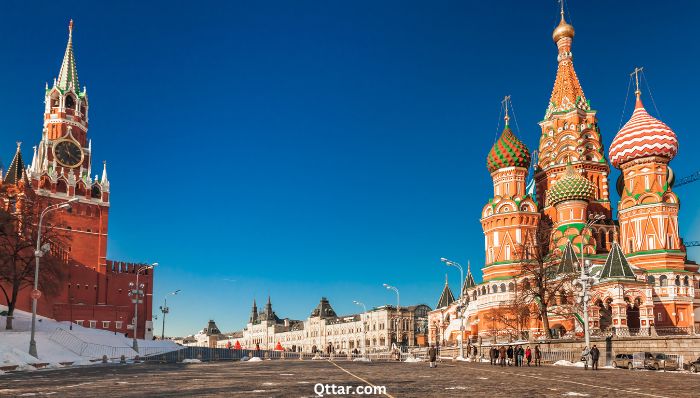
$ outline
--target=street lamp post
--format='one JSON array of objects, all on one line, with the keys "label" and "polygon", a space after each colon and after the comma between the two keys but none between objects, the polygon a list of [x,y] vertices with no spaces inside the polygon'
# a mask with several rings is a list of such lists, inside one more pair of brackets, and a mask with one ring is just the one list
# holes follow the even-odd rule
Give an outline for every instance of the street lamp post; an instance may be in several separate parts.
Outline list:
[{"label": "street lamp post", "polygon": [[42,246],[41,243],[41,235],[43,218],[48,213],[55,210],[70,208],[71,204],[72,203],[78,200],[78,198],[73,198],[69,200],[61,203],[51,205],[47,207],[41,212],[37,228],[37,235],[36,248],[34,253],[35,257],[35,262],[34,285],[32,293],[32,311],[31,332],[29,350],[29,354],[38,359],[38,355],[35,338],[37,304],[40,294],[38,288],[38,280],[40,265],[40,258],[51,249],[49,244]]},{"label": "street lamp post", "polygon": [[161,340],[164,340],[165,316],[169,313],[169,308],[167,305],[167,296],[173,295],[174,296],[178,294],[181,290],[177,289],[178,290],[168,293],[164,299],[164,304],[160,308],[161,311],[163,316],[162,317],[162,327]]},{"label": "street lamp post", "polygon": [[598,221],[604,218],[604,216],[599,214],[593,217],[581,230],[580,253],[580,274],[579,278],[575,280],[575,283],[579,284],[582,289],[580,295],[583,309],[584,327],[584,335],[586,348],[590,346],[589,316],[588,312],[589,298],[590,300],[589,290],[597,280],[597,279],[589,274],[589,269],[584,261],[583,238],[583,234],[585,230]]},{"label": "street lamp post", "polygon": [[363,358],[366,357],[366,324],[367,312],[365,304],[361,302],[357,301],[353,301],[353,303],[362,307],[363,309],[362,320],[362,324],[363,340],[362,342]]},{"label": "street lamp post", "polygon": [[460,272],[460,287],[459,304],[457,309],[459,313],[460,319],[460,325],[459,348],[459,354],[461,358],[464,358],[464,347],[463,343],[464,333],[464,314],[466,311],[466,304],[464,298],[464,293],[463,289],[464,285],[464,280],[463,267],[458,263],[444,258],[440,260],[448,266],[452,266],[458,268]]},{"label": "street lamp post", "polygon": [[396,339],[397,347],[398,345],[399,341],[399,337],[400,315],[400,297],[399,290],[395,287],[384,283],[383,286],[388,290],[392,290],[396,293],[397,297],[397,310],[396,325],[395,329]]},{"label": "street lamp post", "polygon": [[152,269],[159,264],[155,263],[142,267],[137,270],[136,275],[136,283],[134,284],[133,282],[129,284],[132,288],[128,295],[133,296],[132,301],[134,304],[134,312],[135,310],[134,318],[132,347],[134,351],[138,352],[137,334],[138,320],[138,305],[141,297],[144,297],[145,295],[142,289],[144,288],[143,284],[139,285],[139,276],[141,272],[150,269]]}]

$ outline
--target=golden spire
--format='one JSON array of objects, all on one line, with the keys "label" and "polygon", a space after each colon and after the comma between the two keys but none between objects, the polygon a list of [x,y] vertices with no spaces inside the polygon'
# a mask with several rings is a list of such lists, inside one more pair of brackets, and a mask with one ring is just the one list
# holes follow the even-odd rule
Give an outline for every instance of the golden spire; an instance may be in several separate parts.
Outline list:
[{"label": "golden spire", "polygon": [[552,36],[555,43],[559,41],[563,37],[573,38],[575,34],[574,27],[566,22],[564,14],[564,0],[559,0],[560,4],[560,11],[561,19],[559,25],[555,29]]}]

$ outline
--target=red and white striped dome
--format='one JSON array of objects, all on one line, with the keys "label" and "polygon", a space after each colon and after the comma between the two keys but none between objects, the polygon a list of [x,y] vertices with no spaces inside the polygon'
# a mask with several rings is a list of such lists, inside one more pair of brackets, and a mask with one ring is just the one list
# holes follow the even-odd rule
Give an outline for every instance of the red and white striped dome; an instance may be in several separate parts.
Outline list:
[{"label": "red and white striped dome", "polygon": [[617,168],[628,161],[649,156],[658,156],[665,157],[671,160],[678,152],[678,141],[674,132],[664,123],[648,114],[639,98],[636,103],[635,109],[630,119],[617,134],[613,140],[609,151],[611,163]]}]

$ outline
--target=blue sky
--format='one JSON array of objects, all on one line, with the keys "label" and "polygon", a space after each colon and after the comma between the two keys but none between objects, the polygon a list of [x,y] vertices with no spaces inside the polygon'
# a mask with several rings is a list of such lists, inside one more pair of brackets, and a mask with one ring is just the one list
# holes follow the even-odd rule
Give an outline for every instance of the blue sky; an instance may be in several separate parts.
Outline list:
[{"label": "blue sky", "polygon": [[[24,142],[25,157],[40,138],[44,83],[56,77],[65,47],[68,19],[75,19],[74,43],[81,84],[87,85],[91,103],[89,131],[96,161],[107,159],[111,184],[109,258],[121,260],[160,262],[154,296],[158,305],[169,290],[182,289],[182,294],[172,299],[166,332],[181,335],[203,328],[212,317],[224,331],[242,328],[254,297],[261,305],[269,294],[279,317],[305,318],[324,295],[340,314],[358,311],[352,299],[374,306],[395,302],[395,296],[380,285],[387,282],[400,288],[402,304],[426,303],[434,307],[448,271],[455,290],[459,273],[439,263],[440,256],[471,264],[479,281],[484,258],[479,213],[493,191],[484,160],[496,137],[501,97],[512,94],[518,136],[533,150],[556,72],[556,48],[550,36],[559,19],[556,1],[397,1],[135,2],[26,2],[7,3],[0,29],[4,50],[0,71],[4,87],[0,107],[5,123],[0,144],[0,159],[8,165],[18,139]],[[631,70],[643,65],[662,119],[680,136],[680,152],[671,165],[680,177],[700,169],[691,149],[700,145],[695,118],[699,90],[696,18],[700,9],[696,2],[617,1],[569,1],[570,20],[577,32],[573,47],[575,67],[584,89],[598,115],[606,149],[619,127]],[[681,233],[688,240],[700,240],[699,183],[677,188],[683,203]],[[644,87],[647,110],[658,116]],[[700,249],[691,249],[691,258],[700,255]],[[632,112],[630,97],[624,119]]]}]

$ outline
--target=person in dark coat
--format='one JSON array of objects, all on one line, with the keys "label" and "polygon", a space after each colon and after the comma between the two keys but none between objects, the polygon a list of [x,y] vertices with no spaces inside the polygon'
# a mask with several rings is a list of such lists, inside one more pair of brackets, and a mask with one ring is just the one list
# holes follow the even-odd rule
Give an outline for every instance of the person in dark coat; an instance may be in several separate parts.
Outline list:
[{"label": "person in dark coat", "polygon": [[596,345],[593,345],[593,346],[590,352],[592,363],[592,369],[594,370],[598,370],[598,363],[600,355],[600,352]]},{"label": "person in dark coat", "polygon": [[430,364],[430,368],[436,368],[437,366],[436,362],[437,358],[437,350],[434,344],[429,348],[428,353],[428,355]]},{"label": "person in dark coat", "polygon": [[535,366],[541,366],[541,360],[542,354],[539,345],[536,345],[535,348]]},{"label": "person in dark coat", "polygon": [[490,347],[492,348],[489,348],[489,356],[491,366],[496,364],[497,353],[496,355],[496,350],[494,347]]},{"label": "person in dark coat", "polygon": [[508,366],[512,366],[513,364],[513,359],[514,351],[512,346],[508,346],[507,351],[506,349],[507,357],[507,364]]}]

